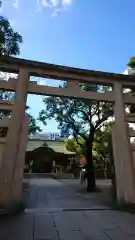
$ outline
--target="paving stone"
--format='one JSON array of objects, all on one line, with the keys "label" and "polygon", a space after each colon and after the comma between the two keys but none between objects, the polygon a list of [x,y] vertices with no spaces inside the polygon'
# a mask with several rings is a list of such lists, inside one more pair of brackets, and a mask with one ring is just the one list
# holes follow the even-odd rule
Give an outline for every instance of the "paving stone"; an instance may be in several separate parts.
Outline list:
[{"label": "paving stone", "polygon": [[33,216],[27,215],[22,215],[24,216],[14,217],[8,220],[4,221],[4,225],[0,226],[3,228],[0,228],[0,240],[33,240]]},{"label": "paving stone", "polygon": [[59,234],[61,240],[86,240],[85,236],[79,231],[68,231],[67,233],[67,230],[64,234],[64,232]]},{"label": "paving stone", "polygon": [[72,223],[66,222],[68,223],[56,223],[56,227],[59,233],[63,233],[64,231],[64,233],[70,231],[79,231],[79,227],[74,223]]},{"label": "paving stone", "polygon": [[[111,222],[111,223],[115,223],[115,224],[119,225],[120,222],[126,221],[130,219],[130,216],[133,216],[130,214],[125,212],[117,211],[114,210],[110,211],[106,210],[108,211],[104,211],[103,214],[104,218]],[[134,218],[135,220],[135,216],[134,214]]]},{"label": "paving stone", "polygon": [[58,230],[54,227],[35,227],[34,230],[34,238],[37,239],[44,239],[42,240],[47,239],[58,239],[59,237],[57,231]]},{"label": "paving stone", "polygon": [[135,219],[134,222],[131,223],[131,224],[127,222],[128,223],[121,223],[120,222],[119,227],[128,234],[133,235],[135,235]]},{"label": "paving stone", "polygon": [[[114,224],[122,229],[122,230],[131,235],[135,235],[135,215],[133,214],[117,211],[107,211],[107,212],[105,211],[103,215],[103,218],[108,220],[108,222],[112,222],[110,223]],[[100,212],[99,213],[100,215]]]},{"label": "paving stone", "polygon": [[39,226],[43,227],[44,226],[49,226],[47,227],[52,226],[54,226],[54,221],[51,215],[50,216],[44,215],[39,215],[35,216],[34,226],[35,224],[35,226]]},{"label": "paving stone", "polygon": [[95,225],[99,227],[97,228],[104,229],[115,229],[117,226],[118,225],[113,222],[111,222],[111,218],[107,218],[104,214],[105,211],[85,211],[84,213],[90,220]]},{"label": "paving stone", "polygon": [[93,239],[91,240],[95,239],[98,240],[96,239],[101,240],[109,240],[109,238],[105,233],[104,231],[97,228],[96,230],[96,226],[94,229],[93,226],[89,226],[89,229],[87,226],[86,228],[84,227],[81,228],[81,231],[84,235],[86,237],[89,239]]},{"label": "paving stone", "polygon": [[135,235],[135,215],[131,216],[133,215],[125,217],[122,219],[117,221],[117,225],[124,231],[129,234],[134,235]]},{"label": "paving stone", "polygon": [[106,239],[104,240],[108,239],[108,238],[104,232],[104,231],[99,228],[99,226],[94,224],[92,220],[87,217],[86,216],[84,212],[83,211],[81,212],[71,212],[70,214],[72,218],[76,223],[77,225],[78,223],[78,226],[81,232],[83,233],[84,237],[86,237],[90,239]]},{"label": "paving stone", "polygon": [[108,237],[110,237],[111,240],[131,240],[135,239],[135,236],[131,236],[126,233],[120,229],[118,226],[116,229],[110,230],[105,230],[105,234],[106,233]]},{"label": "paving stone", "polygon": [[52,216],[55,222],[60,223],[58,222],[62,223],[60,222],[64,223],[62,222],[67,222],[71,221],[71,217],[69,212],[54,212],[56,213],[52,213]]},{"label": "paving stone", "polygon": [[[135,215],[130,214],[118,211],[111,211],[107,210],[103,211],[94,210],[96,207],[100,206],[99,202],[103,206],[101,201],[101,196],[96,193],[86,194],[63,184],[61,184],[57,181],[52,179],[32,179],[30,185],[30,190],[28,195],[27,208],[29,214],[24,214],[20,216],[8,218],[0,222],[0,240],[54,240],[52,239],[63,240],[111,240],[109,239],[115,240],[120,239],[125,240],[135,240]],[[71,208],[75,210],[79,207],[78,211],[61,211],[61,208]],[[93,211],[81,211],[82,208],[91,208]],[[98,201],[96,200],[98,197]]]}]

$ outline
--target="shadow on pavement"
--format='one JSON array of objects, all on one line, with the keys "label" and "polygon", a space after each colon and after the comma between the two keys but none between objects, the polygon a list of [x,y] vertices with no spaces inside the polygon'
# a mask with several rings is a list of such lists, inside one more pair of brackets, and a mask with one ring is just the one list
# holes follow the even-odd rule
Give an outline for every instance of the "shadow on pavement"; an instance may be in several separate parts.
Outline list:
[{"label": "shadow on pavement", "polygon": [[111,188],[110,181],[106,182],[102,181],[97,181],[97,186],[100,191],[92,193],[87,193],[82,185],[80,185],[79,180],[74,179],[76,180],[71,179],[61,180],[47,179],[43,178],[45,179],[30,179],[24,180],[24,198],[25,204],[27,209],[35,209],[35,208],[47,210],[50,209],[74,210],[79,209],[101,209],[110,208],[112,201]]}]

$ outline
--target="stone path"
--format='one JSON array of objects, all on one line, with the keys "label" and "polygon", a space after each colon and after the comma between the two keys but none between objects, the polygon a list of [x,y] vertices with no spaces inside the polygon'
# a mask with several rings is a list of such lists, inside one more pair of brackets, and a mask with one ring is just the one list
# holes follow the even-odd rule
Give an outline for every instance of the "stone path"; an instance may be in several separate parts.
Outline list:
[{"label": "stone path", "polygon": [[[109,239],[116,240],[131,240],[135,239],[135,215],[116,211],[107,209],[107,207],[105,211],[105,206],[100,206],[100,210],[98,209],[99,203],[98,199],[95,205],[89,196],[76,192],[72,187],[68,186],[63,183],[50,179],[41,179],[39,180],[32,180],[29,188],[29,192],[26,188],[27,202],[26,200],[27,207],[26,211],[21,215],[4,219],[0,218],[0,240],[61,240],[109,240]],[[85,205],[89,208],[91,205],[91,210],[85,210]],[[76,202],[77,208],[75,205]],[[78,208],[80,205],[80,209]]]},{"label": "stone path", "polygon": [[76,209],[104,209],[109,208],[107,204],[106,203],[105,198],[109,202],[108,196],[104,196],[110,194],[102,193],[103,192],[93,193],[87,194],[87,193],[83,191],[84,186],[80,187],[79,180],[61,180],[57,181],[53,179],[30,179],[32,180],[25,180],[27,185],[27,181],[31,185],[27,188],[26,186],[25,195],[26,207],[27,207],[29,211],[34,209],[41,209],[45,211],[48,209],[48,210],[61,209],[75,210]]}]

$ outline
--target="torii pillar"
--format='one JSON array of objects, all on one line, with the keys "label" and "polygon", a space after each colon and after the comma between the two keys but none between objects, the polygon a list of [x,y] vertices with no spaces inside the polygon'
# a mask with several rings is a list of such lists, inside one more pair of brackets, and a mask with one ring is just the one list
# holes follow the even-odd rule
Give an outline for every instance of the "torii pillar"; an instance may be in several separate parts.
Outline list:
[{"label": "torii pillar", "polygon": [[27,96],[27,91],[29,79],[29,73],[26,69],[20,68],[17,81],[15,97],[15,101],[13,107],[11,118],[6,141],[5,146],[2,163],[0,175],[0,207],[6,209],[14,207],[18,204],[21,200],[20,186],[17,187],[16,182],[17,180],[20,181],[19,184],[22,184],[22,179],[19,178],[16,171],[20,165],[17,161],[21,161],[21,163],[23,162],[21,158],[18,158],[18,155],[20,146],[21,136],[21,132],[23,128],[23,123]]},{"label": "torii pillar", "polygon": [[124,105],[123,98],[123,90],[122,85],[120,82],[116,82],[114,85],[115,102],[114,111],[115,119],[115,123],[113,135],[113,149],[114,159],[115,169],[116,181],[117,195],[117,199],[118,203],[125,203],[123,204],[130,203],[135,203],[135,184],[134,173],[133,162],[131,154],[130,143],[128,133],[128,127],[126,122],[125,121]]}]

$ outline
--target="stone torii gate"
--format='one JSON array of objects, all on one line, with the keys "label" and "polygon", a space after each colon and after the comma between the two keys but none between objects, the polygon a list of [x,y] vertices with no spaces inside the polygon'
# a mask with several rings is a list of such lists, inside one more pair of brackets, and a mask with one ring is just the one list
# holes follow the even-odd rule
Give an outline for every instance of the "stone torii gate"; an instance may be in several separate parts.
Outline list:
[{"label": "stone torii gate", "polygon": [[[124,114],[124,104],[131,104],[135,103],[135,97],[130,95],[129,93],[123,93],[123,88],[126,88],[135,86],[135,81],[133,76],[127,76],[120,74],[116,74],[80,69],[50,64],[4,56],[0,58],[0,71],[19,74],[18,75],[17,79],[11,78],[7,81],[0,79],[0,89],[15,92],[15,98],[13,104],[8,104],[3,101],[0,105],[0,109],[9,109],[11,112],[11,117],[8,119],[0,119],[0,127],[7,126],[8,128],[7,136],[4,138],[0,138],[0,208],[5,208],[5,209],[20,203],[22,198],[22,188],[23,170],[25,155],[25,151],[27,143],[27,136],[28,120],[25,114],[25,110],[27,95],[27,93],[42,95],[50,95],[67,97],[71,98],[88,99],[96,101],[101,101],[110,102],[114,104],[115,125],[113,133],[113,139],[114,159],[117,189],[117,199],[119,203],[135,203],[135,167],[133,154],[135,150],[134,145],[132,147],[129,140],[130,136],[135,136],[135,132],[131,129],[128,128],[128,122],[135,122],[135,118],[133,114]],[[30,76],[34,76],[67,81],[67,88],[63,88],[51,87],[43,85],[38,85],[37,82],[30,81]],[[112,91],[103,92],[105,93],[81,91],[77,84],[78,82],[83,83],[89,83],[112,86]]]}]

